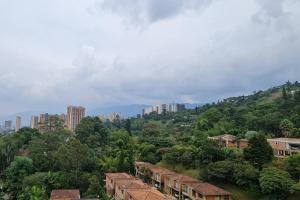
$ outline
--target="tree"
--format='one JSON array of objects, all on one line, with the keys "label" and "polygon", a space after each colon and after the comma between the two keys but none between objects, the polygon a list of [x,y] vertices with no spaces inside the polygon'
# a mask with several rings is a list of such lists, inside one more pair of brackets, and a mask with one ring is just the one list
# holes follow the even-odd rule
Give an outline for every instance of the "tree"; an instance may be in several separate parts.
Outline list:
[{"label": "tree", "polygon": [[300,180],[300,154],[296,154],[291,156],[285,161],[287,162],[286,165],[286,169],[296,180]]},{"label": "tree", "polygon": [[130,119],[126,119],[124,127],[126,131],[127,131],[130,136],[131,136],[131,120]]},{"label": "tree", "polygon": [[271,199],[278,200],[285,200],[287,199],[289,194],[292,190],[292,187],[295,183],[291,178],[289,174],[286,172],[273,167],[269,167],[263,169],[260,174],[259,182],[261,189],[262,193],[269,195],[270,195]]},{"label": "tree", "polygon": [[23,179],[34,172],[34,168],[33,163],[31,159],[26,157],[16,157],[15,159],[6,170],[5,172],[5,176],[8,183],[10,189],[13,191],[14,195],[15,195],[21,190]]},{"label": "tree", "polygon": [[249,140],[249,144],[247,148],[244,149],[244,158],[249,161],[252,165],[259,169],[261,169],[263,165],[272,161],[273,155],[273,151],[271,147],[267,141],[265,136],[262,134],[257,134]]},{"label": "tree", "polygon": [[86,144],[90,147],[99,147],[106,144],[107,140],[108,133],[101,120],[97,117],[91,118],[93,117],[86,117],[81,120],[80,124],[78,124],[75,130],[76,137],[81,143]]},{"label": "tree", "polygon": [[293,131],[294,126],[292,122],[291,121],[287,119],[283,119],[280,123],[279,127],[282,133],[285,137],[289,137],[290,136],[292,131]]},{"label": "tree", "polygon": [[247,163],[239,163],[234,165],[233,179],[237,185],[244,186],[252,188],[256,186],[257,186],[258,183],[259,171],[251,165]]},{"label": "tree", "polygon": [[148,137],[158,136],[161,135],[161,130],[160,126],[156,123],[152,122],[148,122],[150,123],[145,124],[142,132],[143,134],[143,136]]},{"label": "tree", "polygon": [[288,99],[287,91],[286,90],[284,86],[282,89],[282,96],[285,101]]},{"label": "tree", "polygon": [[217,161],[219,162],[211,163],[209,164],[206,169],[206,175],[209,180],[216,180],[214,179],[223,180],[227,180],[232,181],[233,178],[234,164],[232,161]]},{"label": "tree", "polygon": [[71,172],[75,173],[75,185],[79,186],[78,185],[79,181],[78,179],[80,171],[88,168],[93,168],[94,162],[93,164],[94,157],[92,153],[90,151],[87,145],[83,144],[81,144],[79,140],[75,139],[70,139],[67,143],[60,146],[56,153],[56,156],[59,168],[65,172]]},{"label": "tree", "polygon": [[42,200],[47,199],[45,192],[45,190],[37,186],[32,186],[31,188],[27,187],[25,189],[18,197],[18,200]]}]

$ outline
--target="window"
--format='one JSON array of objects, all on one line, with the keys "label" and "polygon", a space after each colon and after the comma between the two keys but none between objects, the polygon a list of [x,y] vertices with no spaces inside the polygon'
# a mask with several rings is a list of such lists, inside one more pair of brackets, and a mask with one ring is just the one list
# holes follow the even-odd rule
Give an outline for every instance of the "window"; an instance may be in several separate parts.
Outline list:
[{"label": "window", "polygon": [[229,196],[224,196],[224,200],[229,200]]},{"label": "window", "polygon": [[188,193],[188,186],[187,185],[183,185],[183,191],[186,193]]},{"label": "window", "polygon": [[177,182],[175,182],[175,188],[179,189],[179,183]]}]

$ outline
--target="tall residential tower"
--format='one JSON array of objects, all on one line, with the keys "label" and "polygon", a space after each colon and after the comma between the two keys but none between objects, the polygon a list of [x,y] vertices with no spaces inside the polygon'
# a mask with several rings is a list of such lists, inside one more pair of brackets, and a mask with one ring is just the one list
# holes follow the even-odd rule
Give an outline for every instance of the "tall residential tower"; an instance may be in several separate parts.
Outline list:
[{"label": "tall residential tower", "polygon": [[21,118],[22,117],[18,116],[16,118],[16,125],[15,130],[16,132],[20,130],[21,128]]},{"label": "tall residential tower", "polygon": [[68,106],[67,111],[67,125],[69,130],[74,131],[77,125],[80,123],[81,119],[85,117],[85,108],[80,106]]}]

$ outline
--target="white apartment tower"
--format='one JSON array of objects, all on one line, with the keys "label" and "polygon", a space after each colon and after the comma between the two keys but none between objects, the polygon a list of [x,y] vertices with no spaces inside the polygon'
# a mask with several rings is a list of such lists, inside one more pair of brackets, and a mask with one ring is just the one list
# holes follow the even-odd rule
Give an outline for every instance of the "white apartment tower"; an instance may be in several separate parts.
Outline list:
[{"label": "white apartment tower", "polygon": [[15,130],[16,132],[20,130],[21,128],[21,118],[22,117],[18,116],[16,118],[16,125]]}]

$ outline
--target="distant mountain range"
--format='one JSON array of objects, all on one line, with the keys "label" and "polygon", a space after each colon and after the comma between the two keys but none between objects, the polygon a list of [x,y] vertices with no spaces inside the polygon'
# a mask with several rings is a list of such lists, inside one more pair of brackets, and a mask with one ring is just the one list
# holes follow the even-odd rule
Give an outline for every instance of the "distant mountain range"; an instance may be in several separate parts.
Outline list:
[{"label": "distant mountain range", "polygon": [[[106,107],[102,107],[91,109],[87,108],[87,115],[91,116],[108,115],[113,112],[120,113],[123,118],[133,117],[137,115],[138,114],[142,114],[142,110],[145,108],[149,107],[152,105],[140,104],[133,104],[131,105],[111,106]],[[22,112],[9,115],[0,116],[0,126],[3,125],[5,120],[12,120],[14,126],[15,122],[16,116],[21,116],[22,120],[22,126],[29,126],[30,122],[30,117],[34,115],[40,116],[38,115],[41,113],[45,113],[45,111],[24,111],[26,112]],[[198,106],[202,106],[204,104],[196,104],[184,103],[187,109],[193,109]],[[49,114],[53,114],[55,113],[59,114],[67,112],[65,110],[59,111],[60,110],[56,111],[51,110],[53,111],[48,111]]]}]

